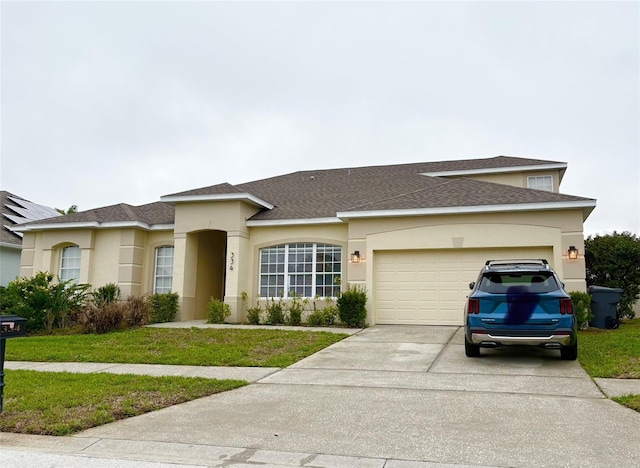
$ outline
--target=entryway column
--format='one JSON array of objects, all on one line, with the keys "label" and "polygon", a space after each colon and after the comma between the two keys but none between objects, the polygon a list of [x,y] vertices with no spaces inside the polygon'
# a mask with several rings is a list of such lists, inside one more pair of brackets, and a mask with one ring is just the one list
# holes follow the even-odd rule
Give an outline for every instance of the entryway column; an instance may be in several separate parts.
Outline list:
[{"label": "entryway column", "polygon": [[195,305],[197,262],[197,243],[191,235],[181,233],[174,236],[174,258],[173,281],[173,290],[179,294],[180,300],[180,309],[176,320],[180,321],[193,320],[195,317]]},{"label": "entryway column", "polygon": [[226,319],[231,323],[239,323],[246,320],[246,312],[243,307],[242,298],[242,292],[246,292],[247,279],[251,273],[250,268],[251,263],[250,260],[249,243],[246,233],[227,233],[226,277],[225,292],[224,302],[230,306],[231,310],[231,316]]}]

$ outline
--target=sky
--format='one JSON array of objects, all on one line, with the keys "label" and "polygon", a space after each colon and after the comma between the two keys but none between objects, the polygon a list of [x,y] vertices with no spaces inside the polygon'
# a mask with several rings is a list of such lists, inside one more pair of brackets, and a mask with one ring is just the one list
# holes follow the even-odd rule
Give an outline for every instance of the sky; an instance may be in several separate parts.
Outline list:
[{"label": "sky", "polygon": [[560,192],[597,199],[597,207],[585,223],[585,236],[624,231],[640,234],[640,2],[477,2],[228,2],[200,1],[40,2],[3,0],[0,6],[0,121],[0,188],[37,203],[64,209],[76,204],[80,211],[120,203],[139,205],[157,201],[164,195],[225,182],[236,184],[302,170],[510,156],[565,162],[569,165]]}]

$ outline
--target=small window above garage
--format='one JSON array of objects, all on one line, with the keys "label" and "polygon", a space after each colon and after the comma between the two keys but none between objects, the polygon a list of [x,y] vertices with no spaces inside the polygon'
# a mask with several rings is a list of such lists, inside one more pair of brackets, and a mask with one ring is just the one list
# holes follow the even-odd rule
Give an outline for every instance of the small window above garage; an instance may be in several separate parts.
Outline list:
[{"label": "small window above garage", "polygon": [[541,190],[553,192],[553,177],[550,175],[543,176],[531,176],[527,178],[527,184],[528,188],[537,190]]}]

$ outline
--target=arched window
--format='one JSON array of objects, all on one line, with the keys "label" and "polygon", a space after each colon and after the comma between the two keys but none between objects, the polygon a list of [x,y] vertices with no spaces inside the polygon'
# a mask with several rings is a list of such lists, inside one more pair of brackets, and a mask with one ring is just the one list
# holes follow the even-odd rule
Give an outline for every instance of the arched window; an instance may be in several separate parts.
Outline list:
[{"label": "arched window", "polygon": [[77,282],[80,278],[81,254],[81,249],[76,244],[71,246],[68,246],[62,249],[61,256],[60,271],[59,276],[61,281],[73,280]]},{"label": "arched window", "polygon": [[315,296],[326,297],[337,297],[340,291],[342,259],[342,247],[334,245],[301,243],[297,244],[286,244],[260,249],[260,297],[290,297],[295,296],[310,298]]},{"label": "arched window", "polygon": [[162,246],[156,249],[155,261],[154,284],[154,292],[159,294],[172,292],[173,261],[174,259],[174,246]]}]

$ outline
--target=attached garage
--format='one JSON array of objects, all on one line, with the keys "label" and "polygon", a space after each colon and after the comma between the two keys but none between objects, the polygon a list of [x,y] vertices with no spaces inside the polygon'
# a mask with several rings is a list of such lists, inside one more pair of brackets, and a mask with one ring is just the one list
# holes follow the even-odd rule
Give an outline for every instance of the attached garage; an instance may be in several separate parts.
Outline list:
[{"label": "attached garage", "polygon": [[403,250],[399,251],[375,251],[374,256],[374,279],[375,323],[386,324],[459,325],[463,325],[463,311],[465,299],[469,291],[469,283],[475,280],[480,269],[488,259],[526,258],[544,258],[553,264],[553,251],[551,247],[532,247],[530,248],[482,249]]}]

